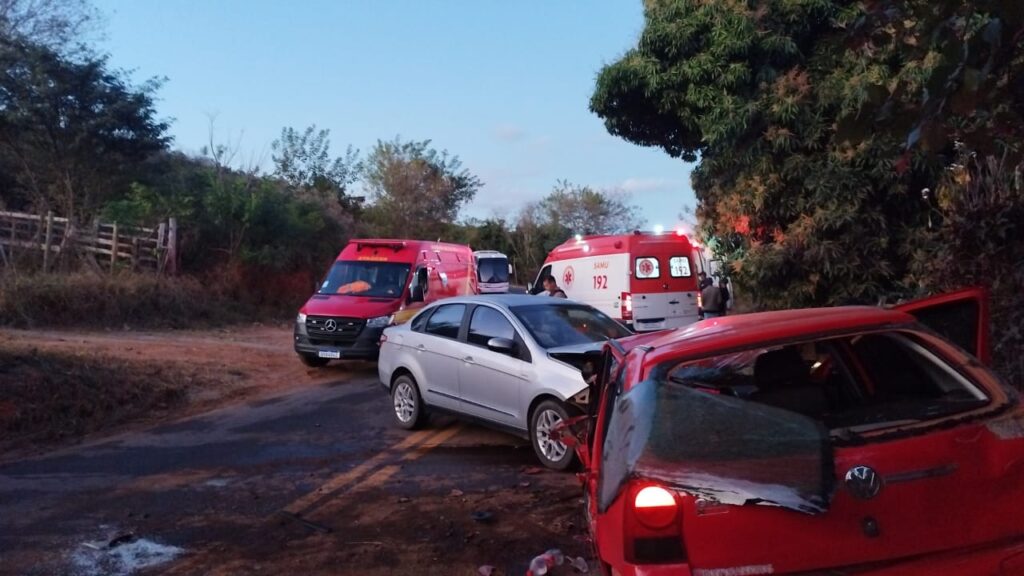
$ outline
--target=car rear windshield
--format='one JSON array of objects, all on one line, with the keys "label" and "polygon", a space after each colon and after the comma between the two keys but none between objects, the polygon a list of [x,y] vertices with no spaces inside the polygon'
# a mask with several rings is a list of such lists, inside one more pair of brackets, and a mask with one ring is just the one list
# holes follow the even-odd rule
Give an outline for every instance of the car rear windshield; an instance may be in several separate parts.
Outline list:
[{"label": "car rear windshield", "polygon": [[628,336],[630,332],[624,327],[599,311],[587,306],[546,305],[514,306],[511,311],[523,324],[540,346],[550,348],[597,342]]},{"label": "car rear windshield", "polygon": [[405,263],[349,261],[337,261],[332,267],[319,289],[318,294],[333,294],[368,297],[397,298],[402,294],[409,275],[410,265]]},{"label": "car rear windshield", "polygon": [[478,275],[479,281],[487,283],[503,283],[509,281],[508,260],[503,258],[485,258],[478,261]]}]

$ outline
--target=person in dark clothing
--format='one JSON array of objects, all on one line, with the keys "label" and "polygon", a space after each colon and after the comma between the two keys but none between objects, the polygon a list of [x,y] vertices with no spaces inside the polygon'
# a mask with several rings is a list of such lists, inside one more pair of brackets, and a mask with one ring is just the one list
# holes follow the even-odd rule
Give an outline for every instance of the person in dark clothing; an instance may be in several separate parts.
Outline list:
[{"label": "person in dark clothing", "polygon": [[728,311],[731,295],[728,286],[728,280],[722,277],[719,281],[719,287],[721,299],[720,311],[721,315],[726,315]]},{"label": "person in dark clothing", "polygon": [[545,292],[541,293],[551,297],[567,299],[567,295],[562,289],[558,287],[557,282],[553,275],[548,275],[543,280],[543,284]]},{"label": "person in dark clothing", "polygon": [[708,278],[706,273],[702,271],[698,274],[699,282],[698,286],[700,291],[702,291],[709,286],[713,285],[714,283],[712,279]]}]

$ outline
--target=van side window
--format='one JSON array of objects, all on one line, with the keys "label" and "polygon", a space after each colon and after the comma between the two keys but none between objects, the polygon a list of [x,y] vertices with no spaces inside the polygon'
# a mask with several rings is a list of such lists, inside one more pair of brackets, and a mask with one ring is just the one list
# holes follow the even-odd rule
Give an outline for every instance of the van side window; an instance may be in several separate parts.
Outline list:
[{"label": "van side window", "polygon": [[543,279],[552,273],[552,266],[548,265],[543,267],[541,271],[538,274],[535,284],[532,289],[530,293],[534,295],[539,294],[544,291]]},{"label": "van side window", "polygon": [[426,324],[425,332],[446,338],[457,339],[458,337],[466,307],[464,304],[451,304],[441,306],[432,314]]}]

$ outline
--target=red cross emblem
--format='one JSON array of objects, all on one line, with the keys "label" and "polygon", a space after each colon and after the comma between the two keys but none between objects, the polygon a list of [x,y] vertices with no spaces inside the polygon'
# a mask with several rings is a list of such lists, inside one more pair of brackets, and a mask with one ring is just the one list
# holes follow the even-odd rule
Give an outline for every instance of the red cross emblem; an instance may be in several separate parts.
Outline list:
[{"label": "red cross emblem", "polygon": [[570,288],[573,283],[574,279],[574,271],[571,265],[565,269],[563,276],[563,285]]},{"label": "red cross emblem", "polygon": [[654,269],[653,265],[650,260],[645,259],[641,261],[639,266],[641,275],[647,277],[653,275]]}]

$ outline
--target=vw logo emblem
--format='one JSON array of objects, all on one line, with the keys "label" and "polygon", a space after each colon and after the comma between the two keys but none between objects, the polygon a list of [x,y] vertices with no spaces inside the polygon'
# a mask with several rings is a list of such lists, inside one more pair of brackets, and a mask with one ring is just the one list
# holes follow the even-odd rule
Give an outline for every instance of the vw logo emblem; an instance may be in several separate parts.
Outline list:
[{"label": "vw logo emblem", "polygon": [[882,479],[872,468],[862,465],[858,465],[848,470],[845,476],[845,484],[853,496],[862,500],[867,500],[876,496],[880,491],[882,487]]},{"label": "vw logo emblem", "polygon": [[330,332],[335,332],[337,328],[337,322],[333,319],[329,319],[325,321],[324,326],[325,331]]}]

